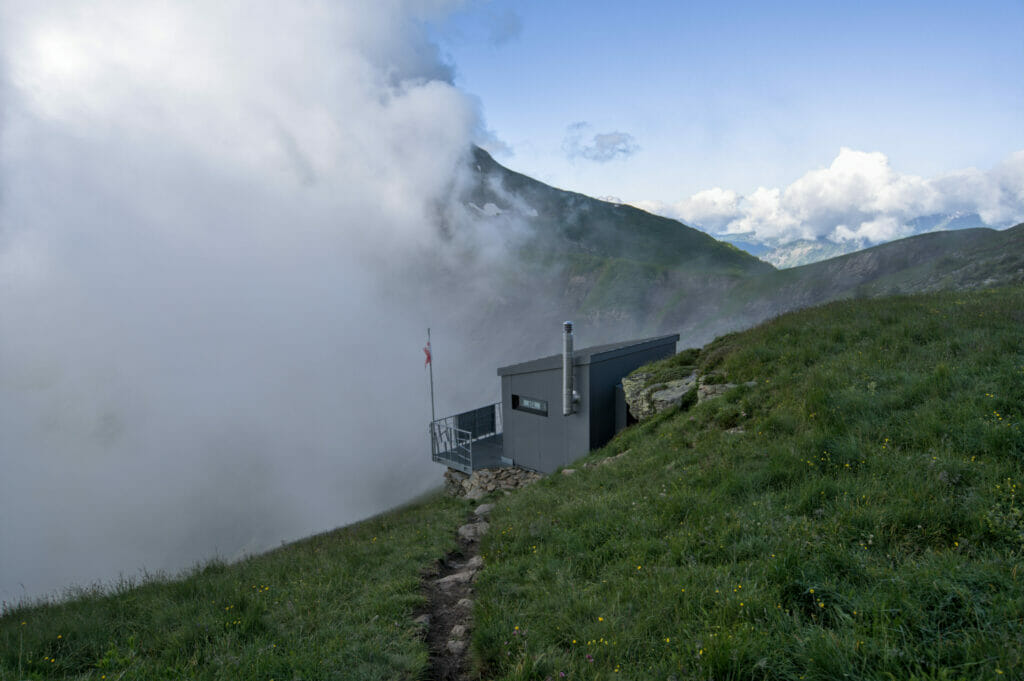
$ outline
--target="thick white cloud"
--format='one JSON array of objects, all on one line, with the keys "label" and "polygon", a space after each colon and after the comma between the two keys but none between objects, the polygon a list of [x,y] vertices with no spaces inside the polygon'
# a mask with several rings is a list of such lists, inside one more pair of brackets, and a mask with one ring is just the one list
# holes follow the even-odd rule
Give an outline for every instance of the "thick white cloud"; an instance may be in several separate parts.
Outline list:
[{"label": "thick white cloud", "polygon": [[930,179],[896,172],[884,154],[843,148],[829,167],[810,171],[785,188],[760,188],[745,197],[718,187],[699,192],[687,199],[671,205],[649,202],[637,204],[644,208],[669,215],[717,234],[743,235],[752,240],[782,244],[802,239],[826,239],[837,242],[854,241],[866,244],[879,243],[911,234],[915,231],[909,224],[914,218],[938,214],[977,213],[990,226],[1007,226],[1024,219],[1024,151],[1014,153],[989,171],[965,170]]},{"label": "thick white cloud", "polygon": [[0,9],[0,599],[9,602],[67,584],[190,565],[216,553],[229,557],[350,521],[406,499],[439,478],[423,436],[430,409],[420,349],[433,322],[438,365],[460,352],[445,334],[443,311],[425,300],[422,263],[451,256],[438,236],[439,221],[479,124],[474,103],[452,86],[449,69],[425,35],[422,23],[453,3],[408,0],[276,2],[121,0],[28,2],[2,0]]},{"label": "thick white cloud", "polygon": [[701,191],[674,206],[677,213],[681,215],[700,216],[700,224],[708,229],[716,231],[723,230],[739,211],[740,197],[735,191],[716,188]]}]

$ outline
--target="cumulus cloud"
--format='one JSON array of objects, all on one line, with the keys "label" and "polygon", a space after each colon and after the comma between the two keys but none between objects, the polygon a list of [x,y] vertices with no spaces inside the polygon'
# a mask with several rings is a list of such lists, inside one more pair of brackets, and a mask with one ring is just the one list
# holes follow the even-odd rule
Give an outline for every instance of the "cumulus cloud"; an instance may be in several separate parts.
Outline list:
[{"label": "cumulus cloud", "polygon": [[988,171],[982,171],[972,168],[959,171],[937,178],[934,182],[935,188],[955,207],[962,211],[977,212],[988,224],[999,225],[1012,223],[1024,219],[1024,154],[1023,150],[1012,154]]},{"label": "cumulus cloud", "polygon": [[459,179],[478,120],[474,103],[451,85],[451,70],[427,38],[422,24],[453,3],[431,0],[372,3],[317,0],[302,3],[112,0],[82,2],[0,3],[0,460],[0,599],[9,602],[67,585],[149,570],[176,570],[217,554],[228,558],[352,521],[404,500],[436,481],[438,472],[423,450],[429,393],[420,352],[427,326],[433,324],[437,363],[460,352],[457,338],[445,338],[445,316],[424,291],[425,265],[451,256],[437,223]]},{"label": "cumulus cloud", "polygon": [[739,211],[740,196],[734,191],[715,188],[701,191],[673,207],[679,215],[700,216],[700,224],[709,230],[721,231],[733,220]]},{"label": "cumulus cloud", "polygon": [[568,126],[562,144],[563,151],[569,159],[582,158],[596,162],[603,163],[632,156],[639,150],[639,146],[631,134],[619,131],[591,134],[592,126],[586,122],[577,122]]},{"label": "cumulus cloud", "polygon": [[670,215],[719,235],[743,235],[754,240],[782,244],[802,239],[825,239],[835,242],[879,243],[915,233],[911,223],[915,218],[939,214],[978,214],[987,225],[1004,227],[1024,219],[1024,151],[1015,153],[988,171],[969,169],[929,179],[895,171],[884,154],[843,148],[828,167],[810,171],[785,188],[760,188],[745,196],[720,188],[705,190],[672,205],[649,202],[640,206]]}]

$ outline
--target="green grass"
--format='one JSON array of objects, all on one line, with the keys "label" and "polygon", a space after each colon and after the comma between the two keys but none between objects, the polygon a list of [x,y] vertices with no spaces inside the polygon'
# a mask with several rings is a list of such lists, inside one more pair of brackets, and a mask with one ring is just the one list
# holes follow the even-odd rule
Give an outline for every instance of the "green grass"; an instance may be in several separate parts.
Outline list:
[{"label": "green grass", "polygon": [[23,606],[8,610],[0,619],[0,680],[69,678],[76,679],[419,679],[427,666],[427,649],[412,621],[414,612],[425,603],[420,591],[420,573],[456,545],[454,530],[467,513],[467,502],[435,498],[351,526],[316,536],[235,564],[211,563],[180,579],[154,579],[139,585],[123,584],[116,589],[84,591],[64,603]]},{"label": "green grass", "polygon": [[547,479],[498,505],[483,550],[488,564],[479,581],[474,651],[485,677],[498,679],[593,678],[710,679],[1004,679],[1024,676],[1024,431],[1024,288],[1008,290],[843,302],[785,316],[750,331],[721,338],[703,349],[697,360],[701,373],[722,373],[730,382],[758,381],[684,412],[668,413],[622,434],[589,460],[631,450],[614,464]]},{"label": "green grass", "polygon": [[[1024,287],[1001,290],[841,302],[788,315],[746,332],[726,336],[654,368],[662,378],[691,369],[741,385],[715,400],[663,414],[627,431],[577,465],[573,476],[554,475],[499,502],[482,549],[487,564],[478,581],[471,658],[483,679],[908,679],[921,681],[1023,678],[1024,659]],[[437,498],[231,565],[209,564],[186,577],[81,594],[68,602],[17,607],[0,616],[0,680],[62,678],[87,679],[424,679],[428,655],[411,618],[423,604],[420,573],[454,546],[454,532],[472,503]],[[582,464],[630,450],[610,465],[586,469]]]},{"label": "green grass", "polygon": [[648,376],[643,387],[647,387],[686,377],[698,370],[698,366],[701,350],[697,348],[689,348],[677,353],[671,357],[648,364],[633,371],[630,375],[634,375],[642,373]]}]

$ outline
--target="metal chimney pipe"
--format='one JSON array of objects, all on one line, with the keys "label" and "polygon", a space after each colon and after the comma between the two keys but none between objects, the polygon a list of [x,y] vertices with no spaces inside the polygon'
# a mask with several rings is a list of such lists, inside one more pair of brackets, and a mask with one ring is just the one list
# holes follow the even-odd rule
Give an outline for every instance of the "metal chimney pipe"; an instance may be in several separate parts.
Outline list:
[{"label": "metal chimney pipe", "polygon": [[573,361],[573,323],[565,320],[563,328],[563,416],[571,415],[574,411]]}]

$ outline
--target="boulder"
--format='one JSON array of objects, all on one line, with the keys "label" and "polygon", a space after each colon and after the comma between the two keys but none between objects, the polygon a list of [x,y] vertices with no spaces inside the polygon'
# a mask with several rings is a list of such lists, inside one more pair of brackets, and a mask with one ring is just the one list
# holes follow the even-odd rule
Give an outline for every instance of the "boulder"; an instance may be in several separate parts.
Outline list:
[{"label": "boulder", "polygon": [[622,382],[625,398],[630,412],[637,420],[641,421],[674,406],[680,406],[684,397],[696,386],[698,379],[696,371],[682,378],[660,383],[649,384],[652,375],[641,372],[623,378]]},{"label": "boulder", "polygon": [[[739,385],[734,383],[707,383],[694,372],[683,378],[660,383],[650,383],[652,376],[642,372],[622,378],[623,389],[630,413],[638,420],[642,421],[673,407],[681,406],[692,390],[696,390],[697,404],[718,397]],[[755,386],[757,381],[749,381],[742,385]]]},{"label": "boulder", "polygon": [[443,590],[447,590],[459,584],[466,584],[472,581],[474,573],[474,570],[464,570],[466,571],[456,572],[437,580],[436,585]]},{"label": "boulder", "polygon": [[649,416],[648,411],[643,394],[643,391],[651,377],[650,373],[638,372],[621,378],[621,383],[623,387],[624,396],[630,412],[634,417],[640,420]]},{"label": "boulder", "polygon": [[659,413],[673,407],[682,405],[683,398],[694,388],[697,380],[696,374],[692,374],[684,379],[673,380],[666,383],[664,388],[650,393],[649,401],[655,413]]},{"label": "boulder", "polygon": [[481,521],[476,523],[470,523],[459,527],[457,532],[460,539],[468,542],[472,542],[476,541],[488,531],[489,525],[486,521]]}]

